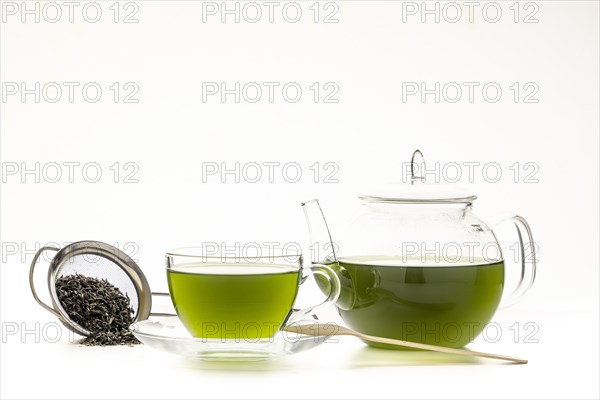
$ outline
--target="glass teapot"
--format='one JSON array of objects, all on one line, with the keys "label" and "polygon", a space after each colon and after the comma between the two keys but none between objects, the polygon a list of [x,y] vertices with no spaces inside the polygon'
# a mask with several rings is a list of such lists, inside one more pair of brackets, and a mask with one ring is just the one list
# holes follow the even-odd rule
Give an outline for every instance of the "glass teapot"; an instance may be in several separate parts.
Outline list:
[{"label": "glass teapot", "polygon": [[[390,184],[373,194],[358,195],[363,202],[363,211],[339,237],[332,237],[318,199],[302,203],[310,232],[314,262],[329,265],[337,273],[342,285],[341,294],[336,304],[339,314],[349,327],[364,334],[451,347],[462,347],[479,335],[492,318],[499,306],[508,306],[518,301],[533,284],[536,271],[535,250],[531,229],[523,217],[516,215],[502,220],[514,223],[518,234],[521,268],[520,281],[511,294],[503,297],[505,279],[504,262],[500,245],[492,228],[471,211],[476,196],[453,189],[441,192],[439,184],[426,184],[424,177],[416,175],[419,164],[424,171],[424,158],[418,149],[411,159],[411,185]],[[327,291],[327,282],[321,282],[322,290]],[[319,254],[314,250],[326,248],[327,252]]]}]

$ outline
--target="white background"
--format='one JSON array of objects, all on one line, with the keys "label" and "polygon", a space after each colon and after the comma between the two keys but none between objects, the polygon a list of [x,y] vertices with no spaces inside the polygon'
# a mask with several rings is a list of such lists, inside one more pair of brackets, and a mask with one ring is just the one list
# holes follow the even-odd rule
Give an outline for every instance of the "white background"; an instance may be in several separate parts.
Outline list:
[{"label": "white background", "polygon": [[[98,2],[103,13],[99,23],[88,23],[82,16],[83,1],[75,11],[73,24],[68,21],[68,8],[59,2],[63,15],[57,23],[12,13],[3,0],[0,77],[3,84],[0,125],[2,170],[1,213],[2,264],[0,293],[2,329],[0,395],[4,398],[80,398],[325,397],[598,398],[598,176],[599,4],[595,1],[497,2],[503,14],[495,24],[485,20],[480,3],[469,23],[468,8],[460,1],[463,17],[454,24],[452,8],[436,22],[433,15],[406,14],[415,3],[384,1],[336,1],[333,6],[320,2],[319,22],[314,22],[313,2],[299,2],[303,15],[297,24],[282,18],[283,1],[269,23],[266,5],[258,23],[207,15],[204,23],[202,1],[135,1],[137,24],[122,21],[135,7],[121,2],[117,24],[111,2]],[[57,344],[45,339],[56,320],[33,301],[27,282],[28,265],[39,245],[93,239],[115,244],[134,255],[155,290],[165,290],[164,251],[172,247],[210,242],[309,242],[299,202],[319,197],[336,235],[354,205],[356,191],[362,184],[402,179],[402,165],[417,147],[423,151],[428,165],[473,162],[498,164],[502,175],[498,182],[478,168],[471,183],[464,168],[461,183],[479,196],[474,208],[482,217],[515,211],[528,218],[539,246],[539,277],[529,295],[519,304],[494,316],[503,334],[496,344],[479,338],[470,348],[530,358],[529,365],[509,366],[495,362],[372,350],[351,337],[271,363],[230,366],[189,361],[145,347],[87,348],[70,343],[65,330]],[[282,98],[280,88],[271,104],[265,90],[257,103],[213,96],[203,101],[203,82],[233,83],[296,82],[304,91],[296,104]],[[203,180],[203,165],[225,163],[230,169],[236,164],[280,162],[272,183],[265,167],[258,183],[215,175]],[[462,98],[453,104],[454,91],[434,102],[434,95],[402,97],[406,83],[479,83],[471,103],[465,85]],[[40,101],[5,91],[24,82],[33,89],[35,82],[79,82],[72,103],[64,86],[62,99],[52,104],[42,92]],[[104,91],[96,104],[82,98],[81,86],[95,81]],[[491,82],[502,87],[502,98],[493,103],[482,96],[481,87]],[[293,162],[301,167],[302,179],[291,184],[294,174],[283,176],[281,166]],[[82,165],[97,162],[103,174],[97,183],[88,182],[96,174],[83,175]],[[525,343],[523,324],[537,324],[536,343]],[[123,103],[127,81],[137,85],[136,103]],[[336,103],[323,103],[327,82],[337,85]],[[80,162],[70,183],[65,162]],[[116,81],[122,89],[116,104],[109,88]],[[337,5],[336,24],[321,21]],[[321,94],[316,104],[310,86],[319,81]],[[41,175],[21,174],[23,168],[33,169],[38,161]],[[524,101],[532,86],[538,88],[534,103]],[[52,184],[56,172],[51,163],[62,165],[62,178]],[[126,183],[125,175],[134,169],[137,183]],[[521,91],[516,103],[511,86],[517,81]],[[333,170],[336,182],[326,182],[325,175]],[[518,161],[521,174],[515,178],[513,165]],[[39,271],[36,281],[44,284],[45,273]],[[523,23],[530,13],[539,22]],[[332,310],[321,318],[337,320]],[[519,322],[519,337],[509,328]],[[120,176],[114,176],[114,163],[119,163]],[[319,163],[320,176],[314,176],[314,163]],[[488,21],[496,16],[488,6]]]}]

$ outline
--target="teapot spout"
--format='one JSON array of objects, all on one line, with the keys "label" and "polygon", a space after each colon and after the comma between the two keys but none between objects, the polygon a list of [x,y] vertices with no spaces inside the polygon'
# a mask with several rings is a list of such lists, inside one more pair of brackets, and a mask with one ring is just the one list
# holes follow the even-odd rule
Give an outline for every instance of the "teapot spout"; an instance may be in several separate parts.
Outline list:
[{"label": "teapot spout", "polygon": [[326,219],[317,199],[313,199],[301,203],[305,216],[309,231],[311,247],[310,248],[311,259],[312,263],[329,264],[333,262],[337,262],[336,251]]}]

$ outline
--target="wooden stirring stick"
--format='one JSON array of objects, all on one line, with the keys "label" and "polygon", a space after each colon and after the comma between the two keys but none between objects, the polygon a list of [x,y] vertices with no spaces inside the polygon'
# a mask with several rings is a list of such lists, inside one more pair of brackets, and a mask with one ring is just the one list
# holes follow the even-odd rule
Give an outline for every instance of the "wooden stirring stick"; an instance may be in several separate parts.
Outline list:
[{"label": "wooden stirring stick", "polygon": [[475,351],[464,349],[459,349],[433,345],[379,337],[359,333],[348,328],[332,324],[319,324],[316,323],[308,325],[297,325],[293,324],[282,328],[283,330],[310,336],[353,336],[367,341],[386,344],[401,346],[439,352],[459,355],[474,356],[494,359],[508,361],[518,364],[527,364],[528,360],[514,357]]}]

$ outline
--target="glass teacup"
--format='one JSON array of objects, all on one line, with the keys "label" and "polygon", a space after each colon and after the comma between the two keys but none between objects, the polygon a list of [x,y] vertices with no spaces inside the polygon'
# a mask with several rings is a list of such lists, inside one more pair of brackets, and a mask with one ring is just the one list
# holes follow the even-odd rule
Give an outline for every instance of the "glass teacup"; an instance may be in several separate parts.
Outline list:
[{"label": "glass teacup", "polygon": [[[271,338],[283,327],[334,304],[340,293],[339,277],[328,267],[320,264],[304,265],[302,254],[294,249],[254,246],[248,247],[204,246],[173,249],[166,253],[167,275],[170,295],[181,322],[194,337],[206,339],[233,340],[257,340]],[[330,289],[327,298],[320,304],[299,310],[292,309],[300,286],[311,275],[328,280]]]}]

